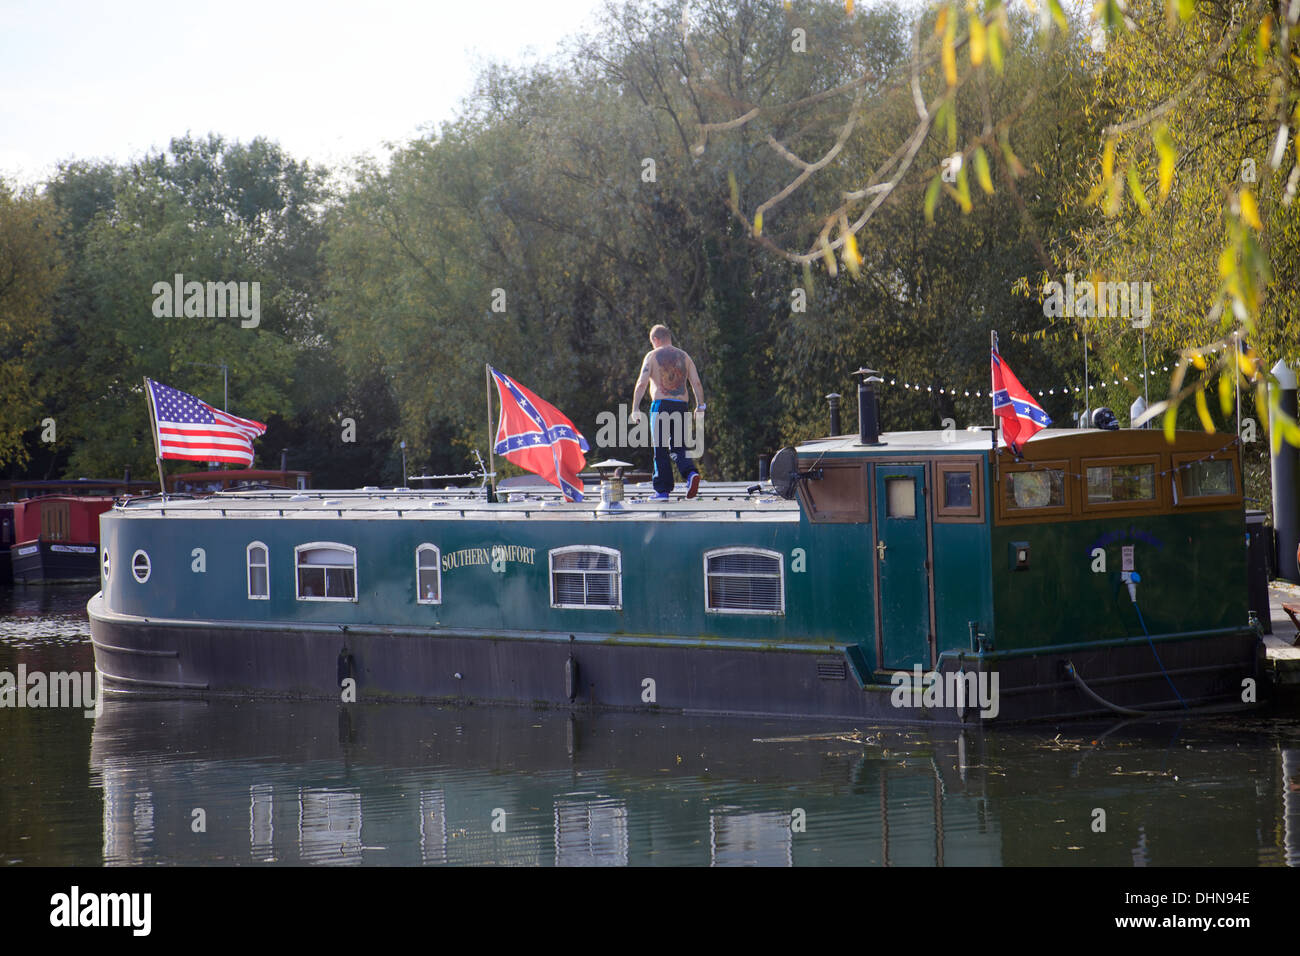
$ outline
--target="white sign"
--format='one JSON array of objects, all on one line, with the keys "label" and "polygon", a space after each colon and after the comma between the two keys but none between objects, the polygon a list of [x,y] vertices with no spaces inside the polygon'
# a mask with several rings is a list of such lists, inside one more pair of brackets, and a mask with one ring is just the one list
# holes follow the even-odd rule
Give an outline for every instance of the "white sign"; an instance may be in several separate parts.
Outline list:
[{"label": "white sign", "polygon": [[1135,570],[1134,563],[1134,554],[1135,546],[1131,545],[1122,546],[1122,572],[1132,572]]}]

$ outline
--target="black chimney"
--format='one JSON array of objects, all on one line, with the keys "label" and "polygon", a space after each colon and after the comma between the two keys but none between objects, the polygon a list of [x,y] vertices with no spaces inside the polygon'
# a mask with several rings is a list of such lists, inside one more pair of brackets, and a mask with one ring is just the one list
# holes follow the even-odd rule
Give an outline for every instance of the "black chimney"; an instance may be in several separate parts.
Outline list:
[{"label": "black chimney", "polygon": [[830,436],[834,437],[841,434],[841,429],[840,406],[841,396],[837,393],[832,393],[825,396],[829,404],[830,416]]},{"label": "black chimney", "polygon": [[858,388],[859,420],[859,430],[860,444],[864,446],[874,446],[885,444],[879,441],[880,434],[878,405],[873,383],[883,381],[874,370],[860,368],[855,374],[863,376]]},{"label": "black chimney", "polygon": [[131,477],[131,470],[129,465],[126,465],[125,468],[124,479],[124,483],[127,487],[127,491],[129,492],[129,488]]},{"label": "black chimney", "polygon": [[770,474],[770,458],[766,455],[758,455],[758,480],[761,482],[769,480]]},{"label": "black chimney", "polygon": [[287,471],[287,448],[283,448],[281,454],[280,467],[280,471],[283,472]]}]

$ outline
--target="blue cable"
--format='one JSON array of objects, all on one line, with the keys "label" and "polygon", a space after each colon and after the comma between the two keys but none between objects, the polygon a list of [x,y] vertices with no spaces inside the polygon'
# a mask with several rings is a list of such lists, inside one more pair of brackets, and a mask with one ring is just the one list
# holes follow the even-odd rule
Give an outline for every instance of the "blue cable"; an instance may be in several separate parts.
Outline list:
[{"label": "blue cable", "polygon": [[1159,666],[1171,688],[1184,708],[1189,709],[1186,702],[1178,691],[1163,664],[1157,652],[1153,641],[1145,624],[1140,608],[1135,599],[1132,603],[1138,616],[1140,623]]}]

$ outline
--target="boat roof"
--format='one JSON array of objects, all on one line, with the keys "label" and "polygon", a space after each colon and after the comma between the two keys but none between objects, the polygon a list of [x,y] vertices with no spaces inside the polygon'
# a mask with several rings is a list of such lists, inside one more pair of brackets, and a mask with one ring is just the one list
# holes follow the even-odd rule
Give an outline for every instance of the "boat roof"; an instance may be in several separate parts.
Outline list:
[{"label": "boat roof", "polygon": [[[1237,437],[1232,433],[1209,434],[1184,430],[1176,432],[1174,446],[1168,445],[1161,429],[1137,429],[1047,428],[1039,431],[1022,446],[1022,454],[1027,460],[1069,455],[1071,450],[1104,451],[1109,449],[1119,453],[1134,453],[1140,450],[1214,450],[1234,443]],[[989,425],[973,429],[888,432],[880,434],[880,445],[862,445],[858,435],[843,435],[806,441],[796,447],[801,458],[812,456],[896,456],[900,454],[922,453],[926,455],[988,453],[992,447]],[[997,448],[1004,451],[1008,446],[999,432]]]},{"label": "boat roof", "polygon": [[858,435],[843,435],[806,441],[796,447],[801,454],[851,454],[855,455],[923,451],[928,454],[939,452],[960,452],[968,454],[974,451],[987,451],[991,446],[990,431],[986,428],[979,430],[881,432],[878,445],[861,445]]},{"label": "boat roof", "polygon": [[482,487],[423,490],[409,488],[299,491],[286,490],[226,491],[198,498],[181,495],[154,496],[119,501],[113,511],[142,517],[176,515],[191,517],[259,518],[272,517],[316,519],[325,518],[379,519],[608,520],[798,521],[801,513],[797,501],[780,499],[767,482],[702,482],[698,497],[689,501],[681,488],[666,501],[656,500],[650,484],[626,485],[621,509],[615,512],[602,509],[600,489],[589,487],[583,502],[566,502],[552,485],[502,492],[500,502],[487,502]]}]

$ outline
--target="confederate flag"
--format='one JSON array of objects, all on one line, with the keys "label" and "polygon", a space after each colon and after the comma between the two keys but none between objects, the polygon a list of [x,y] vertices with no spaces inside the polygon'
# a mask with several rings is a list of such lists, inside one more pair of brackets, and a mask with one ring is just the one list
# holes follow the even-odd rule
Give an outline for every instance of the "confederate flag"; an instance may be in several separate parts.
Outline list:
[{"label": "confederate flag", "polygon": [[992,350],[992,382],[994,415],[1003,418],[1002,431],[1006,442],[1015,454],[1019,456],[1021,446],[1038,431],[1051,425],[1052,421],[1034,400],[1002,359],[995,343]]},{"label": "confederate flag", "polygon": [[584,452],[588,450],[588,443],[571,421],[554,407],[504,374],[488,366],[497,387],[501,410],[496,436],[495,453],[556,485],[570,501],[583,501],[582,482],[579,474],[586,464]]}]

